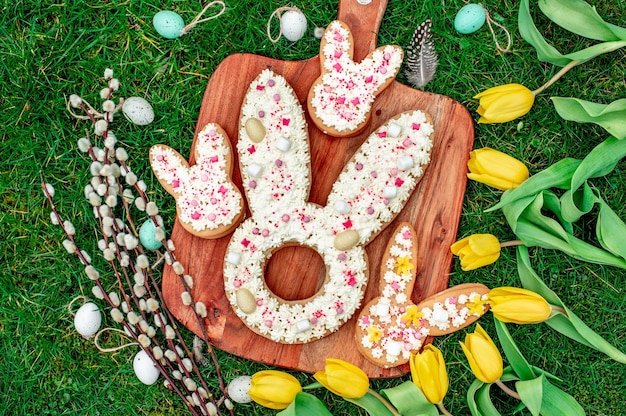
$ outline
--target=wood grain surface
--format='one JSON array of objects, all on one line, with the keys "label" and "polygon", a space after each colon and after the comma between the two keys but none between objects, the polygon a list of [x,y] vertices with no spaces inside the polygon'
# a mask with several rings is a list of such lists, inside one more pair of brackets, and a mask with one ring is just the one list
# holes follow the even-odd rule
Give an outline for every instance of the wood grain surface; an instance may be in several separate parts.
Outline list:
[{"label": "wood grain surface", "polygon": [[[362,305],[378,295],[380,262],[389,238],[397,223],[406,221],[412,224],[418,236],[418,273],[412,299],[415,303],[447,288],[452,255],[449,249],[456,237],[466,183],[466,163],[473,145],[473,122],[466,109],[451,98],[414,89],[395,81],[376,99],[370,124],[361,134],[350,138],[335,138],[327,136],[314,127],[307,114],[311,150],[312,184],[309,200],[324,206],[333,183],[346,163],[373,130],[398,113],[418,108],[430,114],[434,121],[432,160],[419,184],[403,210],[366,248],[369,260],[369,282]],[[236,316],[224,294],[222,266],[230,235],[214,240],[197,238],[186,232],[177,220],[171,236],[176,246],[175,256],[194,278],[193,296],[208,306],[209,316],[203,321],[214,346],[235,355],[277,366],[308,372],[323,370],[325,357],[340,358],[359,366],[372,378],[400,376],[408,371],[408,367],[385,369],[373,365],[361,356],[355,346],[354,326],[358,313],[335,333],[320,340],[306,344],[291,345],[279,344],[254,333]],[[320,73],[318,56],[302,61],[283,61],[250,54],[235,54],[226,58],[212,74],[206,88],[196,127],[196,134],[209,122],[219,123],[236,145],[240,108],[249,84],[265,67],[282,75],[293,87],[306,112],[306,99],[310,86]],[[287,247],[279,250],[271,257],[266,269],[266,283],[275,294],[287,300],[303,299],[312,296],[320,287],[326,272],[320,256],[312,249],[301,247]],[[373,0],[368,6],[360,5],[354,0],[340,0],[338,18],[349,25],[355,38],[355,61],[359,61],[376,47],[376,35],[388,0]],[[195,333],[202,334],[196,319],[181,301],[182,285],[169,266],[164,271],[162,286],[166,304],[176,318]],[[241,189],[241,177],[236,159],[233,181]]]}]

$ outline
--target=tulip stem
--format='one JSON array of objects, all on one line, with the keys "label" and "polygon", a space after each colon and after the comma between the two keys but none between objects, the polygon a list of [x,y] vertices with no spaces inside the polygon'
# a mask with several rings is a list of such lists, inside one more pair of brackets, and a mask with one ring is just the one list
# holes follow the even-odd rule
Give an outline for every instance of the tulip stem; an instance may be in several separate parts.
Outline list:
[{"label": "tulip stem", "polygon": [[494,382],[506,393],[510,396],[519,400],[521,400],[521,398],[519,394],[507,386],[499,379]]},{"label": "tulip stem", "polygon": [[446,416],[452,416],[452,414],[447,410],[443,404],[443,402],[438,402],[437,405],[441,413]]},{"label": "tulip stem", "polygon": [[380,401],[394,416],[402,416],[398,412],[396,408],[389,403],[384,397],[377,392],[372,389],[369,389],[368,392],[369,393]]},{"label": "tulip stem", "polygon": [[542,92],[549,87],[555,82],[559,79],[572,68],[583,62],[580,60],[573,60],[565,66],[558,72],[547,82],[544,85],[533,91],[533,95],[537,96],[536,95]]},{"label": "tulip stem", "polygon": [[513,241],[504,242],[500,244],[501,248],[524,245],[523,241],[519,240],[511,240]]}]

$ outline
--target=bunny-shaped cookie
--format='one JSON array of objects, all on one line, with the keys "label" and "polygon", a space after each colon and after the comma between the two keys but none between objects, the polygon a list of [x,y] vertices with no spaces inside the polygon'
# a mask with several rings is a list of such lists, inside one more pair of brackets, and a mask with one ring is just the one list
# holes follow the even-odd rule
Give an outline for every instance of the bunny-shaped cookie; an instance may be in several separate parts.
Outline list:
[{"label": "bunny-shaped cookie", "polygon": [[186,160],[175,150],[165,145],[155,145],[150,150],[150,161],[152,169],[163,188],[175,198],[176,202],[177,215],[182,225],[188,232],[203,238],[220,238],[231,232],[233,228],[239,224],[244,214],[242,195],[231,180],[233,167],[231,146],[227,135],[219,125],[209,122],[198,135],[195,150],[196,164],[190,167]]},{"label": "bunny-shaped cookie", "polygon": [[427,337],[447,334],[468,326],[487,311],[486,295],[490,289],[480,284],[466,284],[455,286],[426,299],[416,305],[411,300],[417,269],[417,241],[414,229],[409,223],[401,223],[394,232],[387,246],[382,262],[379,286],[381,295],[370,301],[362,310],[357,321],[355,332],[356,342],[360,352],[371,362],[382,367],[398,366],[407,362],[411,354],[420,350]]},{"label": "bunny-shaped cookie", "polygon": [[310,116],[318,128],[331,136],[340,137],[355,135],[365,128],[370,117],[373,101],[395,78],[400,68],[403,58],[403,51],[399,46],[389,45],[377,48],[359,63],[353,61],[354,42],[349,27],[343,22],[337,20],[330,23],[322,38],[320,49],[321,76],[312,84],[307,101]]},{"label": "bunny-shaped cookie", "polygon": [[[293,90],[283,77],[266,69],[251,83],[242,107],[237,147],[243,183],[251,214],[234,232],[227,248],[224,265],[225,292],[237,315],[254,331],[277,342],[286,343],[304,343],[323,337],[336,330],[352,316],[361,303],[368,276],[368,265],[364,248],[400,211],[411,194],[430,159],[432,123],[427,115],[420,111],[401,113],[372,133],[346,166],[333,186],[325,207],[308,202],[310,182],[310,159],[307,128],[302,109]],[[301,301],[285,301],[271,292],[264,281],[264,265],[273,252],[288,244],[307,246],[320,254],[327,268],[327,275],[321,290],[311,298]]]}]

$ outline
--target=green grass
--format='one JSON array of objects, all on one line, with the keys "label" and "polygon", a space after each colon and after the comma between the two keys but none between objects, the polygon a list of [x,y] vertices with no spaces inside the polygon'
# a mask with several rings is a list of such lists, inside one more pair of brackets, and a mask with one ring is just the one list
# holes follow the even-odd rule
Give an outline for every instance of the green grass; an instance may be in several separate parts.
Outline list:
[{"label": "green grass", "polygon": [[[188,155],[204,88],[214,68],[230,53],[249,52],[291,61],[316,56],[319,43],[312,35],[313,26],[324,26],[336,17],[336,1],[300,0],[289,3],[298,6],[310,19],[306,38],[294,44],[283,39],[274,46],[265,35],[266,19],[283,2],[229,0],[225,16],[201,25],[181,39],[164,40],[152,29],[151,18],[160,8],[177,11],[187,23],[201,10],[201,2],[128,0],[90,2],[4,1],[0,15],[0,131],[1,137],[0,192],[0,413],[8,415],[50,415],[179,414],[185,410],[177,397],[161,386],[144,387],[133,375],[131,350],[102,353],[75,333],[67,305],[76,295],[90,295],[90,285],[76,259],[64,253],[61,230],[50,223],[49,208],[39,188],[40,173],[58,189],[55,201],[61,213],[76,225],[78,238],[84,249],[95,254],[94,224],[81,192],[89,177],[87,160],[75,147],[87,124],[75,121],[65,110],[65,99],[74,92],[97,104],[103,70],[110,66],[123,83],[119,96],[142,96],[152,103],[158,117],[145,129],[119,118],[114,127],[122,146],[129,150],[133,170],[145,179],[156,198],[164,195],[150,173],[145,154],[151,145],[164,142]],[[466,106],[477,121],[475,94],[489,87],[515,81],[536,89],[559,69],[539,62],[533,49],[523,41],[516,29],[517,2],[510,0],[486,3],[496,19],[510,29],[513,38],[512,53],[497,54],[487,28],[466,37],[455,32],[451,23],[462,2],[425,2],[390,0],[378,41],[407,46],[415,26],[430,16],[440,63],[437,74],[426,90],[452,97]],[[558,83],[539,96],[532,111],[517,122],[494,125],[476,125],[475,148],[490,146],[520,158],[534,174],[565,157],[581,158],[608,136],[601,128],[560,120],[549,100],[549,96],[570,96],[606,103],[625,96],[626,51],[620,50],[573,69]],[[509,328],[529,362],[563,379],[557,384],[577,399],[590,415],[625,415],[626,367],[572,341],[542,325]],[[550,287],[595,330],[620,349],[626,350],[626,297],[623,270],[579,262],[552,250],[531,249],[532,264]],[[482,212],[498,200],[500,193],[480,184],[468,183],[458,236],[481,232],[493,233],[503,240],[515,238],[500,213]],[[473,379],[458,344],[465,334],[457,333],[435,341],[445,354],[452,384],[445,402],[454,415],[469,414],[464,393]],[[518,285],[514,251],[509,249],[495,265],[464,273],[454,261],[450,283],[480,282],[489,286]],[[622,161],[612,174],[592,181],[612,208],[625,219],[626,167]],[[530,2],[539,27],[563,54],[589,43],[548,23]],[[218,356],[227,379],[266,368],[220,352]],[[626,3],[607,0],[592,2],[607,21],[623,25]],[[328,394],[318,392],[335,415],[361,415],[366,414]],[[240,415],[273,414],[258,406],[248,405],[237,408]],[[171,199],[163,198],[161,206],[171,227],[174,209]],[[593,220],[581,221],[577,232],[586,237],[593,236]],[[496,394],[504,415],[513,411],[513,403]],[[400,381],[374,381],[376,389],[392,386]],[[483,325],[495,336],[492,321],[485,319]],[[298,374],[303,384],[312,381],[308,375]]]}]

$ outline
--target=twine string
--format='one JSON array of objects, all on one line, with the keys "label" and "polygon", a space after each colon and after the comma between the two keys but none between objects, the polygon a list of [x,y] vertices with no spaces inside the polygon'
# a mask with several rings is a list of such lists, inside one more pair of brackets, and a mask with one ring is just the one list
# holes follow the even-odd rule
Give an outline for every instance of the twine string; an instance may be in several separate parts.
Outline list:
[{"label": "twine string", "polygon": [[[488,9],[481,3],[477,4],[482,7],[485,12],[487,25],[491,33],[492,37],[497,49],[502,52],[505,53],[510,51],[511,44],[512,42],[512,38],[507,28],[503,25],[495,21],[491,16]],[[504,33],[506,37],[507,41],[507,47],[503,48],[497,38],[497,36],[493,28],[492,24],[496,26],[501,29]],[[462,0],[466,4],[470,4],[470,0]]]},{"label": "twine string", "polygon": [[[188,25],[184,26],[181,30],[180,36],[181,36],[187,33],[194,27],[198,24],[214,19],[218,17],[224,13],[226,9],[226,6],[224,2],[220,0],[216,0],[207,4],[203,9]],[[206,12],[210,8],[215,5],[221,6],[221,10],[212,16],[200,19]]]},{"label": "twine string", "polygon": [[80,295],[71,300],[67,306],[70,315],[75,316],[75,313],[73,312],[71,307],[74,302],[80,299],[81,300],[83,301],[83,304],[87,303],[89,300],[86,296],[82,295]]},{"label": "twine string", "polygon": [[[302,12],[296,7],[286,6],[282,6],[273,11],[269,18],[267,22],[267,35],[270,41],[274,44],[278,42],[283,32],[283,26],[282,22],[281,17],[284,12],[289,11]],[[271,20],[276,16],[279,21],[279,35],[274,39],[271,35]]]},{"label": "twine string", "polygon": [[116,347],[106,348],[100,346],[99,341],[99,336],[106,331],[110,330],[117,332],[121,334],[128,339],[128,335],[124,331],[117,328],[110,327],[106,327],[99,331],[97,333],[94,338],[94,343],[98,350],[102,352],[114,352],[122,349],[129,346],[136,345],[140,344],[137,342],[130,342]]}]

